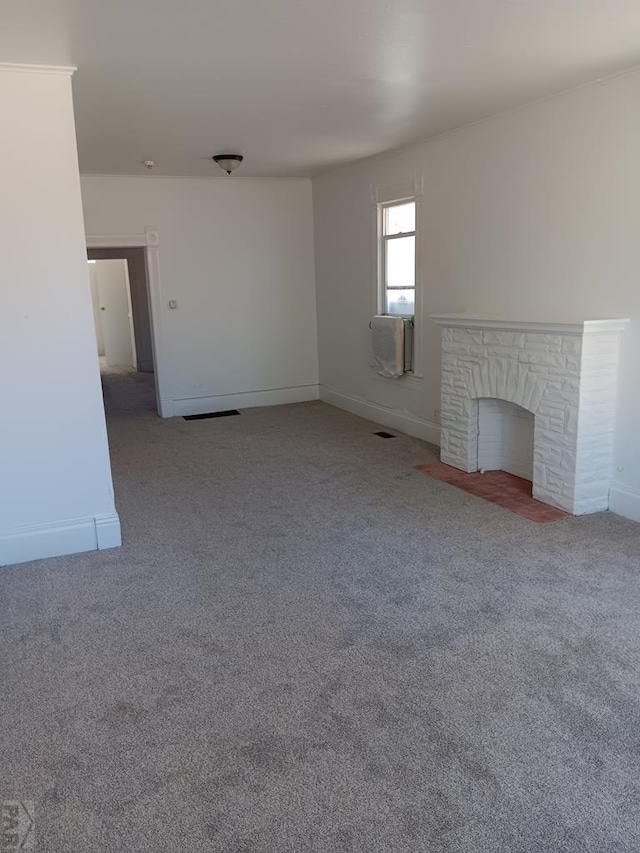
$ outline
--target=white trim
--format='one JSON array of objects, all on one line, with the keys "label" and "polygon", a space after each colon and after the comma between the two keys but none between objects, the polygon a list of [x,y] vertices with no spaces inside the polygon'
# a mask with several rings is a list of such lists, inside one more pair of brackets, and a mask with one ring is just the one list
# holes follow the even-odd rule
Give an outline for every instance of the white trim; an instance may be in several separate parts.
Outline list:
[{"label": "white trim", "polygon": [[[399,204],[413,202],[415,206],[415,229],[404,236],[413,235],[415,239],[414,246],[414,298],[412,358],[413,372],[409,375],[423,379],[422,365],[423,341],[423,320],[424,290],[420,227],[422,220],[422,199],[424,188],[424,177],[421,173],[413,178],[411,189],[413,194],[385,200],[378,200],[380,193],[377,185],[370,185],[370,191],[374,216],[373,243],[373,255],[375,259],[375,286],[372,303],[372,316],[386,312],[386,244],[384,234],[384,209]],[[400,192],[400,184],[394,188]]]},{"label": "white trim", "polygon": [[370,367],[369,380],[373,381],[377,381],[384,384],[392,383],[397,386],[401,386],[416,391],[421,391],[423,388],[424,376],[413,372],[408,372],[394,378],[384,377],[376,372],[373,368]]},{"label": "white trim", "polygon": [[634,521],[640,522],[640,490],[618,481],[613,481],[611,485],[609,500],[609,507],[610,511]]},{"label": "white trim", "polygon": [[98,550],[103,550],[122,546],[120,520],[116,512],[109,514],[95,516],[96,541]]},{"label": "white trim", "polygon": [[383,184],[382,187],[376,183],[370,183],[369,190],[370,203],[375,207],[392,203],[403,200],[412,200],[422,197],[424,193],[424,172],[414,174],[412,178],[399,181],[393,181],[388,184]]},{"label": "white trim", "polygon": [[406,434],[436,445],[440,444],[440,427],[436,424],[393,409],[386,408],[354,396],[342,393],[321,385],[320,390],[320,399],[332,405],[350,412],[369,421],[398,430]]},{"label": "white trim", "polygon": [[0,567],[40,559],[121,546],[120,523],[118,515],[115,513],[46,523],[0,532]]},{"label": "white trim", "polygon": [[71,77],[78,68],[75,66],[64,66],[48,65],[28,64],[10,63],[0,62],[0,72],[13,72],[32,73],[65,76]]},{"label": "white trim", "polygon": [[423,279],[423,261],[422,242],[420,238],[423,214],[422,201],[422,184],[421,182],[419,195],[416,187],[415,206],[415,220],[416,228],[415,251],[415,277],[414,300],[413,347],[412,359],[413,375],[417,378],[423,378],[423,350],[424,306],[425,283]]},{"label": "white trim", "polygon": [[148,246],[159,246],[159,232],[157,227],[145,226],[145,234]]},{"label": "white trim", "polygon": [[511,320],[492,315],[460,313],[456,314],[442,314],[430,315],[438,326],[452,327],[525,331],[563,335],[578,335],[604,333],[618,333],[624,331],[630,321],[626,319],[609,319],[558,321],[546,321],[521,319]]},{"label": "white trim", "polygon": [[126,248],[145,247],[149,245],[148,236],[148,232],[141,234],[124,234],[102,235],[86,235],[86,242],[87,248]]},{"label": "white trim", "polygon": [[212,412],[296,403],[317,400],[319,396],[319,386],[315,384],[307,385],[210,396],[173,399],[166,398],[162,400],[163,417],[182,416],[208,413]]},{"label": "white trim", "polygon": [[[95,172],[85,171],[81,172],[80,177],[107,179],[117,180],[121,178],[149,180],[167,179],[183,181],[188,180],[194,181],[209,180],[228,182],[230,177],[222,174],[182,174],[164,173],[156,171],[150,172],[141,165],[142,172],[128,173],[124,172],[116,173]],[[251,181],[256,182],[271,182],[294,181],[311,183],[312,176],[275,175],[269,176],[248,176],[235,173],[233,177],[234,183]],[[217,171],[221,167],[216,166]]]},{"label": "white trim", "polygon": [[[416,323],[415,318],[418,314],[418,302],[417,298],[418,278],[418,200],[414,197],[378,203],[378,244],[379,248],[378,255],[378,307],[377,314],[388,314],[389,290],[387,271],[388,265],[389,241],[414,237],[414,277],[413,286],[405,289],[414,291],[414,309],[412,313],[414,320],[414,330]],[[385,234],[385,212],[395,207],[404,206],[412,203],[414,207],[414,227],[411,231],[392,234]]]},{"label": "white trim", "polygon": [[583,328],[584,335],[604,333],[620,333],[624,332],[630,322],[630,318],[620,318],[618,319],[588,320],[584,321]]}]

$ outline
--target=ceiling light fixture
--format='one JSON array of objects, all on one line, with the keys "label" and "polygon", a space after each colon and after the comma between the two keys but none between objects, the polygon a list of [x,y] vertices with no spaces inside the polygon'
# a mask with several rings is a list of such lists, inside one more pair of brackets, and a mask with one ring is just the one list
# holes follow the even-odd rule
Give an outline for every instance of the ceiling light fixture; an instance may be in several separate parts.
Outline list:
[{"label": "ceiling light fixture", "polygon": [[215,155],[211,158],[229,175],[236,169],[237,169],[244,159],[242,155],[236,154],[221,154],[219,155]]}]

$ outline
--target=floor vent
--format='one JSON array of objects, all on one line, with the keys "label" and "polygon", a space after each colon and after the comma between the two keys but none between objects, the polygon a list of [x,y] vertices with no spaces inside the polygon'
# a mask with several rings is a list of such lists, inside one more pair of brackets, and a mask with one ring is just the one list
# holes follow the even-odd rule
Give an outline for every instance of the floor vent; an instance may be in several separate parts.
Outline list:
[{"label": "floor vent", "polygon": [[185,416],[182,418],[186,421],[205,419],[225,417],[238,415],[241,413],[237,410],[226,410],[217,412],[200,414]]},{"label": "floor vent", "polygon": [[378,431],[373,434],[384,439],[391,439],[396,437],[396,436],[388,432],[384,431]]}]

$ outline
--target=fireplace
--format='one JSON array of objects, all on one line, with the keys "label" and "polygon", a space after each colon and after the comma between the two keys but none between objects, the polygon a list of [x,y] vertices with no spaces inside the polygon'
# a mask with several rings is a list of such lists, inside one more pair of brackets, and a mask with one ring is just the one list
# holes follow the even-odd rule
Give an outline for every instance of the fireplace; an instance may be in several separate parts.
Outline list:
[{"label": "fireplace", "polygon": [[442,328],[441,421],[441,461],[464,471],[503,469],[532,480],[534,498],[576,515],[608,509],[612,466],[619,340],[628,320],[592,320],[573,322],[514,321],[466,314],[435,315],[434,319]]}]

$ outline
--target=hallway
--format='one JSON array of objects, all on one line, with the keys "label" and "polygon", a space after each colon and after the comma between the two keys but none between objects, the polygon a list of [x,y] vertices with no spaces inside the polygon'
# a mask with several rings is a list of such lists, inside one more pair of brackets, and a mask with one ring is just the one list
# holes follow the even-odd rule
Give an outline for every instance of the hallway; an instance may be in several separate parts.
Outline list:
[{"label": "hallway", "polygon": [[157,413],[155,378],[153,373],[138,372],[131,368],[108,367],[101,358],[100,363],[100,370],[106,417],[115,416],[126,412],[140,414],[147,412]]}]

